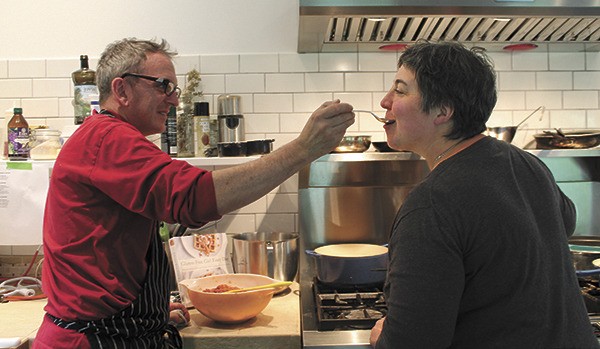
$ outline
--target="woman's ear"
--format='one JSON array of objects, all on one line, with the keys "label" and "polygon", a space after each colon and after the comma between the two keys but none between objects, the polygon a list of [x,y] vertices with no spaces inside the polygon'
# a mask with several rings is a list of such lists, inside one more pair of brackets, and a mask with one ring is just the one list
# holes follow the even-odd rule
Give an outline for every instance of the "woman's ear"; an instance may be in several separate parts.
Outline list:
[{"label": "woman's ear", "polygon": [[111,85],[112,93],[120,105],[125,106],[129,105],[129,94],[130,90],[128,90],[124,79],[120,77],[113,79]]},{"label": "woman's ear", "polygon": [[453,107],[442,105],[439,109],[436,116],[434,120],[434,125],[439,125],[450,121],[453,115],[454,110]]}]

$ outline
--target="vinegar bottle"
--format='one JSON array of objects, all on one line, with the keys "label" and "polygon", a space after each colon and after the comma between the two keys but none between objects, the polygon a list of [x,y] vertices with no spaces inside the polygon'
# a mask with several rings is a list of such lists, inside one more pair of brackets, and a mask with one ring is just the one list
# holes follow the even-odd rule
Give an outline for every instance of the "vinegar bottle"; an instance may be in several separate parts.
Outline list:
[{"label": "vinegar bottle", "polygon": [[29,126],[22,113],[22,108],[14,108],[14,114],[7,125],[8,147],[8,158],[11,160],[26,160],[29,156],[29,145],[30,131]]},{"label": "vinegar bottle", "polygon": [[95,81],[95,71],[90,69],[89,70],[88,55],[80,55],[80,68],[72,73],[72,78],[74,85],[74,98],[73,102],[74,110],[74,123],[77,125],[83,123],[84,119],[90,115],[91,115],[91,102],[98,93],[97,87]]}]

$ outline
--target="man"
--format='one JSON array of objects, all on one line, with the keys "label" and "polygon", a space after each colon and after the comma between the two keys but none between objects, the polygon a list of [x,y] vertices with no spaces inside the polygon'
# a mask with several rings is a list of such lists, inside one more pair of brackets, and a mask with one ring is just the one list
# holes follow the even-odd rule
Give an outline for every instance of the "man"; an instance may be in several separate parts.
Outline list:
[{"label": "man", "polygon": [[158,222],[163,221],[196,228],[257,200],[309,163],[333,149],[354,120],[352,106],[338,101],[326,102],[313,113],[299,136],[279,149],[250,163],[212,172],[196,168],[183,161],[173,160],[145,138],[149,135],[163,132],[169,107],[178,105],[179,90],[172,60],[174,54],[164,40],[159,43],[134,39],[124,39],[108,46],[99,61],[96,75],[102,111],[89,117],[70,138],[61,151],[54,166],[47,199],[44,221],[44,253],[43,286],[48,298],[45,317],[34,343],[34,348],[179,348],[183,345],[177,330],[168,324],[170,309],[181,309],[188,320],[190,316],[182,305],[168,305],[168,264],[158,236]]},{"label": "man", "polygon": [[579,289],[570,255],[567,239],[574,232],[576,220],[574,205],[561,191],[547,167],[536,157],[512,145],[481,134],[496,102],[495,73],[484,52],[472,51],[457,43],[433,43],[421,42],[409,47],[399,59],[397,74],[390,90],[380,103],[387,110],[385,129],[388,144],[393,148],[414,151],[425,158],[432,172],[409,194],[396,217],[389,242],[389,267],[384,291],[388,307],[387,316],[376,324],[371,333],[371,344],[375,349],[417,348],[598,348]]}]

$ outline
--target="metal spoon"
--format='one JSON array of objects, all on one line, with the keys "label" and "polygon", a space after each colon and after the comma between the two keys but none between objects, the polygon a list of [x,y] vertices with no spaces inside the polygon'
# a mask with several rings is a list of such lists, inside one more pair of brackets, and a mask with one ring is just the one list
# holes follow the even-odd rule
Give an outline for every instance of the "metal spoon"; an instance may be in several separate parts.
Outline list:
[{"label": "metal spoon", "polygon": [[385,118],[381,117],[370,111],[364,110],[356,110],[355,108],[354,112],[364,113],[368,113],[372,115],[376,120],[382,123],[386,123],[387,120]]}]

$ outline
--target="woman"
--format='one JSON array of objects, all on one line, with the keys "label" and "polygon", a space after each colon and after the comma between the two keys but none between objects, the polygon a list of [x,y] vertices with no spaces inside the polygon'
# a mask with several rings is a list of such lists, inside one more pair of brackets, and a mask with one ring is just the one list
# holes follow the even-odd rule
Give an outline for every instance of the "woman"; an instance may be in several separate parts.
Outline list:
[{"label": "woman", "polygon": [[381,102],[388,120],[384,126],[388,143],[392,148],[413,151],[426,159],[431,171],[425,180],[409,194],[395,219],[389,243],[389,269],[384,290],[388,306],[387,316],[376,324],[371,333],[371,346],[378,348],[599,348],[598,343],[592,332],[571,262],[567,239],[574,232],[576,220],[574,205],[561,191],[547,167],[536,157],[510,144],[481,134],[497,100],[494,68],[483,52],[468,49],[457,43],[435,43],[419,42],[406,50],[401,56],[393,85]]}]

